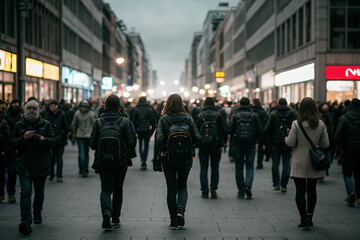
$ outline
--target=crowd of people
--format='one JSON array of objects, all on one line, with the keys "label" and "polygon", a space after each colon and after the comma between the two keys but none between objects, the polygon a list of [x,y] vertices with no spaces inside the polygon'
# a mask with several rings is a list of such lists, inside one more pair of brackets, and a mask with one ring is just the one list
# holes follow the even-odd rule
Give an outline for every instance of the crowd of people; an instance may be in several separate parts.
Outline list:
[{"label": "crowd of people", "polygon": [[[287,192],[287,187],[290,177],[294,181],[296,189],[295,198],[301,221],[298,227],[308,231],[313,225],[312,220],[317,199],[315,186],[328,175],[328,169],[316,170],[311,162],[309,151],[312,147],[310,141],[324,151],[330,162],[336,159],[342,166],[344,182],[347,195],[345,204],[353,206],[360,201],[360,100],[356,98],[340,103],[316,102],[311,98],[305,98],[298,104],[289,104],[284,97],[266,107],[262,106],[260,100],[244,97],[234,104],[227,102],[219,105],[215,98],[208,97],[203,102],[199,100],[192,104],[186,104],[179,94],[171,94],[165,102],[150,104],[145,97],[141,97],[137,104],[129,102],[123,105],[116,95],[108,95],[99,106],[95,106],[91,100],[83,100],[77,105],[54,100],[40,102],[33,96],[23,103],[17,98],[8,103],[0,100],[0,202],[5,201],[5,185],[8,195],[8,203],[17,203],[15,198],[17,175],[20,182],[20,200],[21,220],[19,231],[24,234],[32,233],[31,224],[42,224],[42,210],[45,196],[44,192],[46,179],[63,183],[63,156],[65,147],[69,141],[77,144],[79,177],[86,178],[89,173],[89,148],[94,150],[94,161],[91,166],[100,177],[101,185],[100,201],[103,220],[102,229],[109,230],[120,225],[121,208],[123,199],[123,185],[128,167],[133,165],[132,158],[136,157],[136,145],[138,140],[138,151],[141,162],[140,170],[144,171],[148,169],[149,144],[151,137],[155,132],[154,153],[152,157],[152,166],[154,171],[164,172],[167,186],[167,203],[170,216],[170,229],[177,229],[185,226],[185,212],[188,195],[187,190],[187,180],[197,150],[200,163],[200,173],[201,197],[217,199],[218,193],[220,160],[223,152],[227,153],[231,162],[235,162],[235,183],[237,187],[237,197],[243,199],[251,199],[255,164],[257,169],[263,169],[263,161],[272,161],[272,175],[273,191]],[[35,197],[32,204],[32,188],[34,188]],[[208,175],[209,165],[211,170],[209,183]],[[283,168],[280,173],[280,162]]]}]

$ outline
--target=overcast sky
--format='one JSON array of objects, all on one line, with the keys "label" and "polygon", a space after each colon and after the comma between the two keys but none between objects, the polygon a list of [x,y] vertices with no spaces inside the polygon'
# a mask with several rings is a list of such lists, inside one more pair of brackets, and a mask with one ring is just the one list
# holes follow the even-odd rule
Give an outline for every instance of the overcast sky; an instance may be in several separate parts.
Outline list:
[{"label": "overcast sky", "polygon": [[123,19],[129,31],[132,27],[141,35],[146,50],[150,56],[152,63],[152,68],[157,71],[159,80],[163,80],[167,82],[179,79],[181,73],[185,68],[185,60],[189,54],[194,32],[201,31],[208,10],[214,9],[218,6],[219,2],[228,2],[230,6],[236,6],[239,0],[229,0],[225,1],[213,0],[104,0],[109,3],[119,20]]}]

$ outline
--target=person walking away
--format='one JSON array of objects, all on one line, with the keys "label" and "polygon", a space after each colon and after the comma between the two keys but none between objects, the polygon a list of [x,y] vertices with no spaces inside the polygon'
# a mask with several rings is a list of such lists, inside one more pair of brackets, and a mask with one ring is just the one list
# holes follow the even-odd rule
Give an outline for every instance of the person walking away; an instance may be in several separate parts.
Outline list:
[{"label": "person walking away", "polygon": [[137,135],[139,142],[139,152],[141,159],[141,170],[147,170],[147,161],[149,146],[150,139],[156,128],[156,120],[155,113],[153,109],[147,102],[146,97],[141,97],[138,103],[133,112],[132,119]]},{"label": "person walking away", "polygon": [[[16,171],[19,176],[21,191],[20,203],[21,217],[21,222],[19,226],[19,231],[23,234],[28,234],[32,232],[31,224],[42,224],[42,217],[41,212],[43,208],[44,198],[44,193],[46,177],[49,175],[51,156],[51,149],[55,146],[56,142],[55,135],[49,122],[40,117],[40,107],[39,102],[35,100],[31,100],[24,105],[24,114],[21,120],[16,123],[11,134],[11,143],[17,151],[16,156]],[[33,216],[32,218],[31,207],[32,185],[34,188],[35,195],[33,203]]]},{"label": "person walking away", "polygon": [[296,203],[301,219],[301,223],[297,226],[301,229],[306,230],[313,226],[312,220],[317,200],[316,186],[319,179],[325,176],[326,172],[325,170],[315,170],[311,162],[309,151],[312,147],[300,128],[299,124],[301,123],[305,131],[315,145],[325,150],[329,145],[329,140],[324,122],[320,120],[320,116],[315,101],[311,98],[307,97],[302,99],[299,109],[297,121],[293,121],[289,135],[285,141],[287,146],[292,148],[292,153],[291,170],[290,175],[294,181],[296,189]]},{"label": "person walking away", "polygon": [[[16,201],[16,197],[15,197],[17,177],[16,174],[16,168],[15,164],[16,160],[16,149],[10,144],[9,144],[7,149],[5,152],[5,165],[6,163],[5,169],[7,169],[7,186],[6,186],[9,198],[8,197],[8,202],[11,203],[15,203]],[[21,120],[21,116],[23,112],[21,108],[21,102],[18,98],[14,98],[10,103],[9,109],[5,112],[5,116],[4,116],[7,122],[11,133],[13,129],[15,124],[15,123]]]},{"label": "person walking away", "polygon": [[204,103],[204,108],[202,109],[197,117],[197,126],[202,137],[202,142],[199,147],[200,171],[200,179],[202,195],[201,194],[202,198],[209,198],[208,170],[209,166],[209,160],[210,158],[211,172],[211,177],[210,186],[211,198],[217,198],[217,192],[219,181],[219,165],[221,157],[222,149],[226,138],[227,132],[227,125],[225,121],[215,106],[215,102],[213,98],[207,97]]},{"label": "person walking away", "polygon": [[[291,152],[291,148],[286,145],[284,140],[288,135],[293,121],[297,119],[297,113],[293,110],[287,106],[287,102],[285,98],[280,98],[277,106],[275,110],[270,113],[269,119],[264,129],[265,133],[270,139],[272,147],[271,153],[272,163],[272,172],[273,190],[276,191],[286,192],[289,179],[290,164]],[[280,179],[279,167],[281,158],[283,163],[281,177]]]},{"label": "person walking away", "polygon": [[136,147],[136,137],[135,130],[132,123],[129,118],[122,116],[119,111],[120,107],[120,99],[115,95],[113,94],[108,96],[105,100],[104,112],[96,120],[91,132],[90,143],[91,149],[95,150],[95,171],[100,174],[101,187],[100,202],[103,219],[102,228],[106,230],[111,230],[113,226],[120,226],[120,217],[123,198],[123,186],[125,177],[128,167],[129,149]]},{"label": "person walking away", "polygon": [[[256,98],[254,98],[251,107],[254,113],[255,112],[257,114],[261,122],[263,128],[264,128],[266,124],[268,119],[268,115],[266,111],[262,108],[260,101],[260,99]],[[258,144],[257,153],[257,165],[256,169],[263,169],[263,159],[265,154],[265,150],[264,150],[262,145],[260,144]],[[264,139],[265,145],[267,140]]]},{"label": "person walking away", "polygon": [[80,104],[78,109],[75,113],[71,126],[72,130],[73,138],[75,137],[77,141],[78,147],[78,157],[79,175],[83,177],[87,177],[89,170],[88,171],[89,163],[89,141],[91,133],[91,130],[95,121],[95,113],[90,110],[90,104],[84,99]]},{"label": "person walking away", "polygon": [[191,169],[195,150],[193,146],[194,144],[198,145],[201,141],[201,136],[194,121],[186,112],[180,95],[176,94],[171,94],[168,98],[157,127],[156,140],[161,147],[161,160],[154,161],[154,170],[161,171],[163,168],[167,186],[167,203],[170,215],[170,229],[175,230],[185,225],[184,215],[186,207],[188,195],[187,188],[187,181],[189,173]]},{"label": "person walking away", "polygon": [[[10,135],[10,129],[4,117],[4,112],[3,114],[2,109],[0,109],[0,203],[2,203],[5,198],[4,191],[5,184],[6,166],[6,160],[4,154],[6,152],[9,145]],[[1,102],[3,100],[0,100],[0,104]]]},{"label": "person walking away", "polygon": [[[262,145],[262,135],[263,129],[260,121],[256,113],[252,112],[251,108],[249,107],[250,103],[250,99],[243,97],[240,101],[240,105],[236,111],[232,114],[229,125],[229,133],[233,136],[233,140],[235,164],[235,174],[236,182],[238,190],[238,198],[243,198],[252,199],[252,185],[254,177],[254,170],[255,148],[256,140]],[[246,176],[244,180],[244,164],[246,167]]]},{"label": "person walking away", "polygon": [[53,155],[51,163],[50,172],[50,176],[49,180],[53,180],[55,176],[55,170],[54,168],[56,164],[56,177],[57,182],[63,182],[63,157],[65,145],[67,145],[67,136],[69,136],[71,132],[70,126],[66,117],[65,113],[59,109],[59,103],[55,100],[51,100],[43,117],[51,123],[56,139],[56,145],[53,150]]},{"label": "person walking away", "polygon": [[[354,206],[355,200],[360,204],[360,100],[356,98],[353,98],[350,104],[346,114],[343,115],[339,120],[337,129],[335,133],[335,140],[336,144],[340,147],[340,156],[343,173],[343,177],[346,189],[348,195],[345,201],[346,201],[348,206]],[[351,177],[354,176],[355,186]]]}]

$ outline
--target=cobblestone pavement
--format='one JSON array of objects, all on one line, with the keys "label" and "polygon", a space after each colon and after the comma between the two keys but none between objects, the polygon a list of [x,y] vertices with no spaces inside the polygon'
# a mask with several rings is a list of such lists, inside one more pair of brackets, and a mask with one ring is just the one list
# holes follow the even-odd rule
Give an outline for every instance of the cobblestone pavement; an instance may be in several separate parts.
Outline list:
[{"label": "cobblestone pavement", "polygon": [[[201,239],[269,239],[273,240],[288,239],[360,239],[360,207],[359,203],[354,208],[346,206],[344,201],[346,194],[340,167],[334,162],[330,171],[330,176],[318,185],[318,203],[315,210],[314,221],[315,226],[311,231],[305,232],[298,229],[299,218],[295,202],[295,192],[294,183],[290,180],[287,193],[273,192],[271,180],[271,162],[265,162],[263,170],[255,170],[255,176],[253,188],[253,200],[238,199],[235,182],[234,163],[230,163],[227,155],[223,154],[220,166],[220,183],[218,193],[218,199],[201,199],[200,194],[199,169],[199,160],[195,158],[188,182],[189,198],[185,215],[186,225],[182,230],[169,230],[169,216],[166,204],[166,187],[163,173],[153,172],[151,161],[147,171],[140,171],[140,162],[139,158],[134,159],[134,166],[130,168],[125,179],[124,194],[124,200],[121,218],[121,227],[109,232],[104,232],[101,227],[102,220],[99,201],[100,187],[99,177],[92,170],[88,178],[80,178],[77,173],[77,147],[70,144],[66,148],[64,158],[64,182],[46,181],[45,200],[43,214],[43,223],[39,225],[33,225],[33,233],[28,236],[22,236],[18,231],[20,216],[19,197],[20,189],[17,185],[17,204],[7,204],[7,195],[4,204],[0,204],[0,240],[25,239],[57,239],[61,240],[74,239],[82,240],[109,239],[153,240],[158,239],[194,240]],[[152,159],[153,150],[150,150],[149,159]],[[152,149],[153,139],[150,145]]]}]

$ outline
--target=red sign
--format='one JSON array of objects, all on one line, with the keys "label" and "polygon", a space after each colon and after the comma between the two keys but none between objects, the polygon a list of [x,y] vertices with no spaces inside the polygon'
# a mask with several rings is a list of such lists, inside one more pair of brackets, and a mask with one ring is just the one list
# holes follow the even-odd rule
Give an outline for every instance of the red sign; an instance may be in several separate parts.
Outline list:
[{"label": "red sign", "polygon": [[356,80],[360,80],[360,66],[327,66],[326,69],[326,79],[332,79],[345,80],[349,79]]}]

